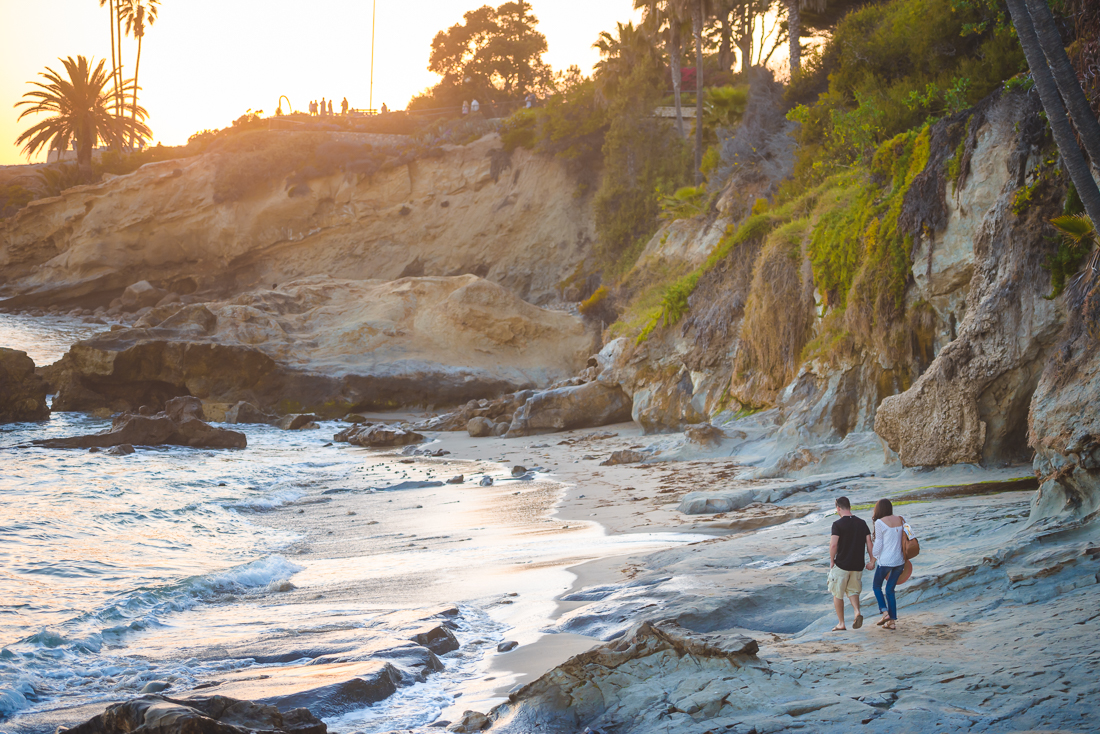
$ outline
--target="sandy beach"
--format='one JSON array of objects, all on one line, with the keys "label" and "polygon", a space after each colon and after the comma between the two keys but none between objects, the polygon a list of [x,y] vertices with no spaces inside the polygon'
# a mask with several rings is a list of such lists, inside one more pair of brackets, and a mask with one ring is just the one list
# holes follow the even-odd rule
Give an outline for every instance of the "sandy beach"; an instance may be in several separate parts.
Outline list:
[{"label": "sandy beach", "polygon": [[[1025,527],[1033,490],[1005,491],[1007,481],[1029,477],[1027,467],[988,469],[963,467],[927,472],[889,470],[798,492],[780,501],[730,513],[686,516],[676,508],[686,492],[777,484],[776,480],[738,480],[739,463],[720,446],[702,450],[691,460],[600,466],[614,450],[646,448],[669,437],[645,437],[633,423],[515,439],[474,439],[461,432],[432,434],[422,449],[450,452],[437,458],[338,445],[324,449],[359,452],[365,464],[394,460],[393,481],[432,482],[464,474],[464,483],[372,492],[363,487],[300,500],[261,517],[302,536],[287,556],[304,567],[278,604],[340,603],[367,614],[451,604],[484,613],[488,622],[476,640],[460,639],[464,666],[455,701],[442,709],[439,720],[454,721],[466,710],[487,712],[572,657],[616,637],[641,620],[674,619],[696,631],[747,635],[758,641],[761,657],[804,695],[837,696],[851,687],[891,701],[872,718],[884,727],[896,700],[927,697],[929,711],[944,715],[945,731],[964,730],[963,720],[996,704],[1000,696],[977,693],[999,679],[1039,710],[1083,701],[1096,684],[1081,674],[1099,651],[1081,654],[1079,638],[1100,624],[1088,610],[1097,597],[1096,574],[1080,564],[1096,556],[1088,531],[1043,541]],[[956,489],[921,490],[928,499],[902,500],[898,510],[921,531],[925,545],[912,580],[898,591],[903,615],[896,633],[878,629],[870,573],[864,574],[864,630],[831,633],[835,620],[824,584],[832,499],[845,493],[865,519],[874,500],[933,486]],[[1004,584],[1029,591],[991,592],[999,564],[1026,565],[1034,546],[1053,542],[1066,559],[1007,574]],[[1025,696],[1045,687],[1022,682],[1020,671],[1055,668],[1064,699]],[[449,565],[420,566],[415,551],[450,546]],[[1042,586],[1081,589],[1052,603]],[[539,470],[534,479],[513,479],[513,466]],[[346,581],[348,565],[365,568],[362,582]],[[1034,629],[1009,641],[1002,630],[1018,625]],[[516,649],[497,653],[496,644],[515,640]],[[884,664],[893,655],[904,655],[904,666]],[[951,715],[950,702],[970,713]],[[777,483],[813,485],[805,478]],[[345,580],[330,584],[339,566]]]}]

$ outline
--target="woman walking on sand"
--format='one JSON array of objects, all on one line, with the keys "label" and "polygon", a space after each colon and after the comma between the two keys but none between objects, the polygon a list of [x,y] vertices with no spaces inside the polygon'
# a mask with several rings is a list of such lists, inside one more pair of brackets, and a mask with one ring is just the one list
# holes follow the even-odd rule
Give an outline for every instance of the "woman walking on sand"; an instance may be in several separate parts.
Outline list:
[{"label": "woman walking on sand", "polygon": [[[873,582],[873,588],[882,618],[877,624],[894,631],[897,614],[895,587],[905,567],[903,548],[904,518],[894,515],[891,500],[881,499],[876,504],[873,512],[874,540],[868,570],[876,568]],[[882,589],[885,581],[885,595]]]}]

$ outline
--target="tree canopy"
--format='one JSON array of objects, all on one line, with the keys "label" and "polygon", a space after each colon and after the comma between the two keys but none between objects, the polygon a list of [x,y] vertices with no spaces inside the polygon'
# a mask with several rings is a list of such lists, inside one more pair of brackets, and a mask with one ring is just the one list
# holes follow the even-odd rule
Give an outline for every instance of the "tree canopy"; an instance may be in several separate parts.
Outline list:
[{"label": "tree canopy", "polygon": [[539,20],[531,12],[531,5],[524,0],[505,3],[495,8],[487,5],[465,13],[464,21],[438,33],[432,43],[428,69],[442,77],[441,81],[419,99],[428,99],[443,105],[461,104],[462,99],[480,98],[482,102],[522,99],[529,92],[543,95],[552,87],[553,77],[551,69],[541,58],[548,48],[545,36],[535,29]]}]

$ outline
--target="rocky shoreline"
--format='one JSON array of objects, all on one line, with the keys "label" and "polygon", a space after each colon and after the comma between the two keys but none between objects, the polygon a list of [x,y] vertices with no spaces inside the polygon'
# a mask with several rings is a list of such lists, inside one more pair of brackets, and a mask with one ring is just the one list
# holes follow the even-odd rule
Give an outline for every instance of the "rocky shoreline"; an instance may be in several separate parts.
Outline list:
[{"label": "rocky shoreline", "polygon": [[[428,448],[445,456],[410,455],[411,464],[442,475],[461,470],[469,488],[478,475],[499,475],[520,460],[539,465],[565,487],[564,495],[552,482],[498,483],[482,508],[508,513],[506,499],[535,505],[554,528],[598,523],[615,535],[658,532],[705,533],[710,539],[622,556],[593,556],[581,566],[561,557],[556,567],[572,567],[578,581],[558,595],[558,611],[547,620],[506,633],[521,644],[502,654],[446,623],[457,607],[403,616],[399,625],[379,618],[410,642],[355,652],[346,636],[313,641],[324,656],[307,667],[309,679],[286,674],[269,682],[252,672],[194,693],[241,697],[286,708],[302,704],[326,718],[341,710],[323,702],[353,684],[367,696],[389,697],[408,675],[432,675],[456,654],[479,649],[490,667],[464,684],[466,694],[437,719],[453,731],[646,732],[849,730],[854,726],[885,732],[923,728],[947,731],[1086,730],[1097,685],[1090,671],[1100,652],[1096,645],[1100,588],[1095,565],[1100,552],[1087,519],[1050,528],[1029,519],[1034,494],[1027,469],[949,469],[915,473],[896,464],[854,478],[827,474],[808,480],[735,479],[738,463],[721,442],[680,463],[658,460],[678,437],[646,438],[633,423],[562,433],[550,437],[474,438],[463,432],[428,433]],[[893,496],[922,536],[922,550],[913,579],[898,590],[901,616],[897,633],[874,628],[832,634],[833,614],[824,588],[831,500],[840,493],[850,495],[859,515],[879,496]],[[331,555],[325,532],[345,536],[367,516],[382,519],[384,530],[397,530],[378,511],[375,496],[353,492],[304,499],[266,517],[265,522],[295,524],[306,533],[300,545],[309,554]],[[769,501],[730,511],[686,514],[679,500],[701,485],[725,492],[782,490]],[[315,594],[352,594],[304,579],[276,603],[303,604]],[[540,594],[525,589],[511,600],[496,590],[479,603],[515,614],[517,607],[493,602],[537,603]],[[406,505],[440,492],[460,500],[468,490],[432,482],[401,499]],[[608,456],[635,445],[657,460],[600,467]],[[726,527],[723,521],[750,515],[760,518],[754,526]],[[269,646],[267,654],[300,657],[302,653]],[[381,458],[387,450],[347,448]],[[863,602],[873,610],[867,574]],[[190,694],[171,690],[173,700]]]}]

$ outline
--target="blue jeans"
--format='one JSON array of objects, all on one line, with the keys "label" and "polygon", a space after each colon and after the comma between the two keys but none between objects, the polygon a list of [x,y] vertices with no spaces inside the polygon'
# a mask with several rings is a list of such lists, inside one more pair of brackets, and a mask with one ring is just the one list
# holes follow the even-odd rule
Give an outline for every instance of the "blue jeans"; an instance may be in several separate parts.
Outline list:
[{"label": "blue jeans", "polygon": [[[895,591],[896,584],[904,568],[904,565],[893,567],[878,565],[876,569],[873,581],[873,589],[879,608],[880,613],[888,610],[891,619],[897,620],[897,613]],[[886,581],[885,592],[885,600],[882,585],[884,580]]]}]

